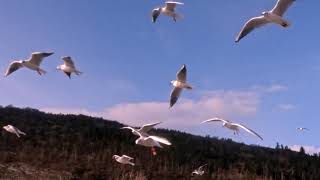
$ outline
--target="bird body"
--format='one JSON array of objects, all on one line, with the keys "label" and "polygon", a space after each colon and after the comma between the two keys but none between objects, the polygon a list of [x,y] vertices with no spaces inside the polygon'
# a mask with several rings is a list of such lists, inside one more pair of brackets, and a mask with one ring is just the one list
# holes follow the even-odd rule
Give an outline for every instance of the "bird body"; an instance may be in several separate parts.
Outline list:
[{"label": "bird body", "polygon": [[128,164],[134,166],[136,165],[132,162],[131,161],[131,160],[135,159],[131,157],[126,155],[118,156],[120,155],[113,155],[113,159],[114,159],[118,162],[122,164]]},{"label": "bird body", "polygon": [[139,136],[140,136],[141,133],[141,135],[146,137],[150,135],[147,133],[157,125],[161,123],[162,122],[156,122],[158,123],[147,124],[143,125],[140,129],[136,129],[132,127],[123,127],[120,129],[127,129],[131,130],[134,135]]},{"label": "bird body", "polygon": [[206,172],[202,169],[206,166],[208,165],[206,164],[204,165],[203,165],[196,169],[192,172],[192,175],[197,175],[201,176]]},{"label": "bird body", "polygon": [[300,127],[298,128],[297,129],[297,130],[302,132],[303,131],[309,131],[309,129],[308,128]]},{"label": "bird body", "polygon": [[25,135],[27,134],[21,131],[17,128],[11,125],[6,125],[8,126],[4,126],[3,129],[4,129],[8,132],[15,134],[16,134],[17,137],[20,138],[20,135]]}]

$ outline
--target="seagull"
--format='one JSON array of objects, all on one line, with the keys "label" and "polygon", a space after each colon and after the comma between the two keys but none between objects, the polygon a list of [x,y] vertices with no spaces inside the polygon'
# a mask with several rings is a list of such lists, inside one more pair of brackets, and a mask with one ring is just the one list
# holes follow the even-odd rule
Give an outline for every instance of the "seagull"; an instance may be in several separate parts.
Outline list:
[{"label": "seagull", "polygon": [[308,128],[300,127],[295,129],[297,129],[297,130],[301,132],[305,131],[309,131],[309,129]]},{"label": "seagull", "polygon": [[160,143],[170,146],[172,144],[167,139],[157,136],[151,136],[147,134],[149,136],[146,136],[142,135],[139,131],[133,128],[130,127],[126,129],[131,129],[133,133],[134,134],[140,136],[138,137],[140,138],[136,139],[135,144],[147,147],[150,147],[153,155],[155,155],[157,154],[155,148],[156,147],[163,148],[161,144]]},{"label": "seagull", "polygon": [[164,7],[155,8],[152,12],[152,22],[155,23],[158,17],[161,13],[168,16],[172,17],[175,22],[176,22],[177,18],[181,18],[183,16],[175,12],[175,9],[177,5],[182,5],[185,3],[176,2],[172,1],[168,1],[164,3],[166,3],[166,6]]},{"label": "seagull", "polygon": [[205,171],[204,172],[203,168],[208,165],[206,164],[205,164],[201,166],[196,169],[192,172],[192,175],[197,175],[202,176],[203,175]]},{"label": "seagull", "polygon": [[201,125],[202,123],[215,122],[221,122],[223,123],[223,127],[225,127],[235,132],[234,133],[234,134],[238,134],[239,130],[239,128],[241,128],[248,132],[249,133],[255,136],[256,136],[262,140],[264,139],[258,134],[252,130],[248,128],[243,125],[236,123],[231,122],[223,119],[217,118],[213,118],[202,122]]},{"label": "seagull", "polygon": [[274,8],[270,11],[266,12],[266,11],[261,13],[263,14],[260,16],[255,17],[251,19],[247,22],[246,23],[237,37],[235,41],[236,42],[238,42],[244,37],[256,28],[260,27],[269,23],[273,23],[278,24],[285,28],[289,27],[290,23],[286,20],[282,18],[282,17],[286,11],[295,0],[278,0],[278,1]]},{"label": "seagull", "polygon": [[79,75],[83,73],[77,70],[73,61],[71,57],[70,56],[66,56],[61,58],[64,62],[64,64],[57,66],[57,68],[55,69],[63,71],[69,78],[71,78],[71,74],[74,73],[77,75]]},{"label": "seagull", "polygon": [[16,134],[17,137],[20,138],[20,135],[25,135],[27,134],[21,131],[15,127],[11,125],[6,125],[8,126],[4,126],[3,129],[4,129],[8,132],[15,134]]},{"label": "seagull", "polygon": [[186,83],[187,77],[187,72],[186,65],[183,65],[181,69],[177,74],[177,80],[173,80],[170,82],[173,86],[174,87],[171,93],[170,102],[170,109],[176,103],[183,89],[187,89],[191,90],[192,88],[192,86],[190,84]]},{"label": "seagull", "polygon": [[141,136],[137,133],[139,133],[143,136],[148,137],[146,136],[151,136],[147,133],[157,125],[161,123],[162,122],[158,122],[156,123],[150,124],[146,124],[141,127],[140,129],[136,129],[132,127],[123,127],[120,129],[130,129],[134,135],[139,136]]},{"label": "seagull", "polygon": [[122,164],[128,164],[134,166],[136,165],[132,162],[131,161],[131,160],[135,159],[126,155],[118,156],[120,155],[113,155],[113,156],[112,158],[116,160],[118,162]]},{"label": "seagull", "polygon": [[6,77],[17,70],[23,67],[25,67],[38,72],[39,75],[42,75],[46,73],[46,71],[45,71],[39,67],[43,59],[55,53],[51,52],[33,52],[28,60],[25,60],[13,61],[8,68],[5,74],[5,78]]}]

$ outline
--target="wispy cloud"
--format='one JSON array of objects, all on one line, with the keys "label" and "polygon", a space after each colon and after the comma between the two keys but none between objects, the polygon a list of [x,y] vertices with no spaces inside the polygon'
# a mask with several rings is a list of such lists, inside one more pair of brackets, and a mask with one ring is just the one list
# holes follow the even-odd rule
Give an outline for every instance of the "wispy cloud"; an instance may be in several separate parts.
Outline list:
[{"label": "wispy cloud", "polygon": [[277,106],[277,110],[278,109],[282,111],[288,111],[292,110],[296,108],[295,105],[291,104],[280,104]]},{"label": "wispy cloud", "polygon": [[261,103],[261,98],[264,94],[279,91],[285,89],[281,86],[273,86],[269,87],[259,87],[259,90],[252,88],[245,90],[226,90],[206,91],[202,93],[199,99],[180,99],[176,105],[170,110],[168,102],[152,101],[148,102],[128,103],[123,103],[115,105],[100,111],[90,111],[86,109],[51,108],[42,108],[40,109],[47,112],[60,113],[84,114],[88,115],[102,117],[108,119],[116,120],[123,123],[133,125],[140,125],[149,122],[161,121],[165,122],[165,127],[175,128],[179,129],[182,127],[188,127],[207,119],[216,116],[227,118],[255,116]]},{"label": "wispy cloud", "polygon": [[296,145],[294,145],[289,148],[294,151],[299,152],[301,147],[303,147],[305,151],[305,153],[312,155],[316,153],[316,154],[320,153],[320,147],[310,146]]}]

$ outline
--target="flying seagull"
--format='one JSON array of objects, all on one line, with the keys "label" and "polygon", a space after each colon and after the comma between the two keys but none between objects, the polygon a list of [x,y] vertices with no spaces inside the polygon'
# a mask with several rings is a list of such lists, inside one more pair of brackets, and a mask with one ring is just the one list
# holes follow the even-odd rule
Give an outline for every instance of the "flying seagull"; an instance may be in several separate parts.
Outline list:
[{"label": "flying seagull", "polygon": [[20,138],[20,135],[25,135],[27,134],[21,131],[17,128],[11,125],[6,125],[8,126],[5,126],[2,128],[8,132],[15,134],[16,134],[17,137]]},{"label": "flying seagull", "polygon": [[176,103],[183,89],[187,89],[191,90],[192,88],[192,86],[186,82],[187,80],[187,72],[186,65],[183,65],[181,69],[177,74],[177,80],[172,80],[171,83],[173,86],[174,87],[171,93],[170,100],[170,109]]},{"label": "flying seagull", "polygon": [[201,166],[196,169],[192,172],[192,175],[197,175],[202,176],[203,175],[205,171],[203,170],[206,165],[207,167],[207,164],[205,164]]},{"label": "flying seagull", "polygon": [[223,119],[217,118],[213,118],[208,120],[202,122],[202,123],[215,122],[221,122],[223,123],[223,127],[225,127],[235,132],[234,133],[234,134],[238,134],[239,130],[239,128],[243,129],[249,133],[255,136],[256,136],[262,140],[264,139],[258,134],[252,130],[248,128],[243,125],[236,123],[231,122]]},{"label": "flying seagull", "polygon": [[134,166],[136,165],[132,162],[131,161],[131,160],[135,159],[126,155],[118,156],[120,155],[113,155],[113,159],[114,159],[118,162],[122,164],[128,164]]},{"label": "flying seagull", "polygon": [[27,60],[23,60],[13,61],[8,68],[5,74],[5,77],[9,75],[19,69],[23,67],[25,67],[32,70],[37,71],[39,75],[42,75],[46,73],[46,71],[45,71],[39,67],[43,59],[55,53],[51,52],[35,52],[33,53],[32,53],[30,58]]},{"label": "flying seagull", "polygon": [[147,136],[146,137],[150,135],[147,133],[157,125],[161,123],[162,122],[158,122],[156,123],[150,124],[146,124],[141,127],[140,129],[136,129],[132,127],[123,127],[120,129],[130,129],[134,135],[139,136],[141,136],[137,133],[139,133],[143,136]]},{"label": "flying seagull", "polygon": [[172,17],[175,22],[176,22],[177,19],[182,17],[183,16],[175,12],[175,9],[177,5],[182,5],[185,3],[176,2],[172,1],[168,1],[164,3],[166,3],[166,6],[164,7],[155,8],[152,12],[152,22],[155,23],[158,17],[161,13],[168,16]]},{"label": "flying seagull", "polygon": [[289,27],[290,23],[286,20],[282,18],[282,17],[286,11],[295,0],[278,0],[278,1],[274,8],[270,11],[266,12],[262,12],[262,15],[260,16],[255,17],[251,19],[247,22],[246,23],[237,37],[235,41],[236,42],[238,42],[244,37],[256,28],[260,27],[269,23],[273,23],[278,24],[285,28]]},{"label": "flying seagull", "polygon": [[64,64],[57,66],[57,70],[61,70],[63,72],[70,78],[71,78],[71,74],[74,73],[77,75],[81,75],[79,74],[83,73],[77,70],[73,61],[71,57],[70,56],[66,56],[61,58],[64,62]]},{"label": "flying seagull", "polygon": [[300,127],[295,129],[297,129],[297,130],[301,132],[305,131],[309,131],[309,129],[308,128]]}]

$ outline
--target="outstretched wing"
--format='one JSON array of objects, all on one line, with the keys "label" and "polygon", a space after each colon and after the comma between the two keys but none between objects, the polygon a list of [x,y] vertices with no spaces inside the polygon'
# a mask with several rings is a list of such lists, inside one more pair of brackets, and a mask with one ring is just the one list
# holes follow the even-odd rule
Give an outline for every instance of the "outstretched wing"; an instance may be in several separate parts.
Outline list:
[{"label": "outstretched wing", "polygon": [[122,157],[130,161],[131,160],[135,159],[131,157],[126,155],[122,155]]},{"label": "outstretched wing", "polygon": [[171,145],[171,141],[170,143],[167,139],[161,137],[155,136],[149,136],[148,138],[154,139],[153,140],[167,145]]},{"label": "outstretched wing", "polygon": [[258,16],[260,17],[255,17],[246,22],[246,24],[245,24],[240,32],[237,37],[235,41],[235,42],[239,42],[242,38],[249,34],[249,33],[255,29],[264,25],[270,22],[263,16]]},{"label": "outstretched wing", "polygon": [[152,22],[155,23],[160,14],[160,11],[158,7],[156,10],[155,8],[152,12]]},{"label": "outstretched wing", "polygon": [[264,139],[259,135],[259,134],[252,130],[248,128],[243,125],[235,123],[232,124],[235,125],[243,129],[249,133],[256,136],[262,140]]},{"label": "outstretched wing", "polygon": [[181,69],[177,72],[177,80],[181,82],[186,82],[187,78],[187,70],[186,65],[183,65]]},{"label": "outstretched wing", "polygon": [[205,164],[201,166],[197,169],[200,171],[202,171],[205,166],[207,166],[207,164]]},{"label": "outstretched wing", "polygon": [[178,100],[180,95],[182,91],[182,89],[180,88],[174,87],[171,93],[170,98],[170,108],[173,107],[173,106],[177,101]]},{"label": "outstretched wing", "polygon": [[276,3],[275,7],[270,11],[274,14],[281,16],[283,16],[283,15],[292,4],[295,0],[278,0],[277,5]]},{"label": "outstretched wing", "polygon": [[146,124],[142,126],[139,130],[141,132],[146,133],[150,131],[152,129],[157,125],[161,123],[162,122],[159,122],[151,124]]},{"label": "outstretched wing", "polygon": [[35,52],[31,54],[31,58],[30,58],[29,62],[35,65],[39,66],[44,58],[49,56],[55,53],[52,52],[48,53],[49,52]]},{"label": "outstretched wing", "polygon": [[211,122],[217,122],[230,123],[229,121],[219,118],[214,118],[206,120],[202,122],[201,123],[201,124]]},{"label": "outstretched wing", "polygon": [[5,74],[5,77],[9,75],[14,72],[23,67],[23,66],[19,61],[15,61],[11,63],[8,68]]},{"label": "outstretched wing", "polygon": [[166,7],[164,7],[168,10],[173,12],[175,9],[177,5],[183,5],[184,3],[172,1],[167,1],[166,3]]}]

